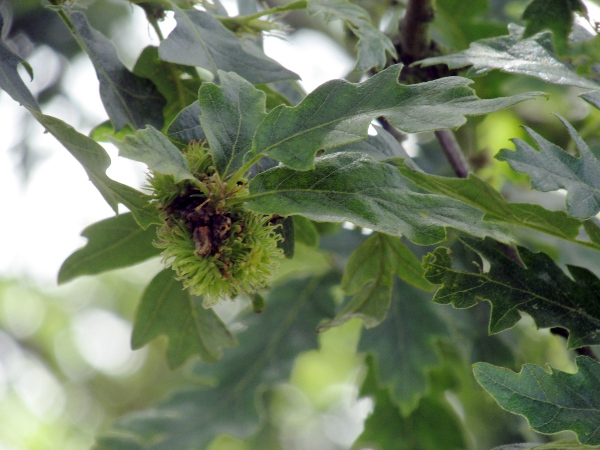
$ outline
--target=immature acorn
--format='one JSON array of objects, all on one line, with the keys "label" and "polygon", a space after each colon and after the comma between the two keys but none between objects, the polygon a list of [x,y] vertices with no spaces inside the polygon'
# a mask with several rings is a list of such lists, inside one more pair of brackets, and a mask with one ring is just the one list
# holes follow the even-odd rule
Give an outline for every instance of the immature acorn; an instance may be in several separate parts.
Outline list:
[{"label": "immature acorn", "polygon": [[249,211],[238,201],[232,201],[248,194],[245,180],[236,184],[232,187],[222,181],[213,164],[213,159],[209,148],[197,142],[189,145],[184,155],[195,178],[175,183],[173,176],[154,172],[149,175],[148,181],[163,224],[158,230],[155,245],[162,249],[163,262],[175,270],[177,277],[193,295],[203,295],[203,305],[207,308],[213,306],[221,299],[244,293],[252,293],[266,284],[269,276],[279,267],[279,260],[284,254],[277,244],[282,238],[270,221],[271,217]]}]

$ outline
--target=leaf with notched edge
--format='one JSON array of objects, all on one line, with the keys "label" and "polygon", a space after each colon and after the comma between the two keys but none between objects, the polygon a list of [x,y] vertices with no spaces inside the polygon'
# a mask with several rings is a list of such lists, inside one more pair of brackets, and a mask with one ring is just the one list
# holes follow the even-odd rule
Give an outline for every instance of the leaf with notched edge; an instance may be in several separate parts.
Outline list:
[{"label": "leaf with notched edge", "polygon": [[129,212],[93,224],[84,229],[81,235],[89,239],[84,247],[77,250],[66,259],[61,266],[58,276],[58,284],[64,283],[79,276],[97,274],[105,271],[133,265],[159,254],[160,250],[151,243],[156,237],[156,226],[151,226],[145,230],[141,229]]},{"label": "leaf with notched edge", "polygon": [[525,364],[520,373],[515,373],[510,370],[485,363],[476,363],[473,367],[475,378],[503,408],[513,413],[525,416],[534,430],[547,434],[568,430],[574,431],[582,444],[598,446],[600,441],[600,363],[588,357],[578,356],[575,361],[579,372],[572,374],[556,370],[549,373],[540,367],[533,364]]},{"label": "leaf with notched edge", "polygon": [[539,328],[560,327],[569,330],[568,348],[578,348],[583,346],[600,344],[600,280],[591,272],[583,268],[567,265],[572,279],[566,274],[545,254],[532,252],[522,247],[518,248],[520,257],[526,267],[522,267],[504,254],[497,244],[490,240],[481,241],[463,238],[463,242],[490,263],[490,270],[486,273],[457,271],[452,268],[448,249],[441,246],[424,258],[425,276],[430,282],[442,285],[435,294],[433,301],[442,304],[451,304],[457,308],[468,308],[485,299],[492,305],[489,327],[490,333],[498,333],[514,326],[520,319],[520,311],[529,314]]},{"label": "leaf with notched edge", "polygon": [[120,62],[115,48],[110,40],[89,25],[84,14],[77,12],[73,12],[68,15],[77,33],[78,40],[94,65],[100,84],[100,95],[105,109],[113,124],[116,132],[128,125],[135,130],[149,124],[161,130],[164,122],[163,111],[166,102],[153,83],[149,79],[138,77],[131,72]]},{"label": "leaf with notched edge", "polygon": [[316,221],[337,222],[349,221],[357,225],[396,236],[404,235],[413,242],[422,245],[428,245],[443,241],[446,237],[446,228],[453,228],[479,237],[490,236],[505,243],[512,239],[502,226],[482,220],[482,213],[474,207],[445,196],[419,193],[412,190],[411,184],[392,165],[375,161],[367,156],[354,153],[339,153],[316,158],[316,169],[311,171],[296,171],[284,166],[272,168],[254,177],[249,184],[250,194],[247,203],[251,209],[264,214],[301,215]]},{"label": "leaf with notched edge", "polygon": [[132,349],[138,349],[160,335],[165,334],[169,339],[167,350],[167,362],[171,368],[176,368],[185,362],[190,356],[197,355],[204,361],[218,361],[221,357],[223,348],[236,346],[237,342],[235,338],[212,309],[205,309],[202,305],[202,299],[191,295],[188,291],[183,289],[182,283],[176,280],[174,272],[169,269],[165,269],[156,275],[144,291],[136,316],[131,341]]},{"label": "leaf with notched edge", "polygon": [[412,133],[459,127],[467,121],[465,116],[483,114],[512,106],[517,103],[543,94],[539,93],[528,93],[493,99],[479,99],[468,86],[473,81],[459,77],[448,77],[425,83],[410,85],[402,85],[397,82],[402,65],[398,64],[385,69],[362,83],[353,84],[343,80],[333,80],[322,85],[305,97],[303,101],[295,107],[279,106],[269,112],[257,131],[254,142],[254,154],[263,153],[297,170],[307,170],[314,167],[314,157],[318,150],[325,150],[366,139],[369,125],[376,118],[382,116],[398,129]]}]

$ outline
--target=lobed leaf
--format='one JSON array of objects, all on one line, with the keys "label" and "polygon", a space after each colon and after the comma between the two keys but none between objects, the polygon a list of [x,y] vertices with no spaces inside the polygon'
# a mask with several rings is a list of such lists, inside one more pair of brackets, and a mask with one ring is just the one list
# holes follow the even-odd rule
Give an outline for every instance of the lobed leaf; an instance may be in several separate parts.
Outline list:
[{"label": "lobed leaf", "polygon": [[504,368],[485,363],[476,363],[473,367],[475,378],[502,407],[511,412],[525,416],[533,429],[541,433],[550,434],[566,430],[575,431],[581,444],[600,446],[600,363],[586,356],[580,356],[575,359],[579,370],[574,374],[558,371],[547,372],[540,367],[532,364],[525,364],[519,374]]},{"label": "lobed leaf", "polygon": [[545,192],[557,190],[563,188],[567,190],[567,197],[566,201],[569,214],[577,218],[586,219],[596,215],[600,210],[600,162],[572,126],[562,117],[558,116],[578,148],[580,154],[579,158],[570,155],[559,147],[545,139],[531,129],[524,127],[527,132],[537,144],[539,151],[520,139],[513,139],[517,151],[503,149],[495,156],[498,160],[508,162],[514,170],[527,174],[531,177],[532,185],[535,189]]},{"label": "lobed leaf", "polygon": [[346,265],[342,282],[342,288],[347,294],[354,295],[336,315],[334,319],[321,325],[318,330],[323,330],[343,324],[354,317],[358,317],[362,319],[366,328],[371,328],[380,324],[385,318],[391,302],[392,292],[393,276],[397,275],[402,280],[418,288],[425,290],[431,290],[433,286],[424,279],[422,266],[419,261],[402,242],[399,238],[378,233],[374,233],[352,253]]},{"label": "lobed leaf", "polygon": [[102,146],[92,139],[78,132],[69,125],[59,119],[45,115],[33,109],[28,109],[45,128],[51,134],[72,154],[83,167],[91,181],[114,211],[118,214],[118,204],[121,203],[129,208],[138,224],[145,229],[158,220],[148,209],[149,196],[132,188],[111,179],[106,175],[106,171],[110,165],[110,158]]},{"label": "lobed leaf", "polygon": [[214,156],[216,167],[222,178],[237,171],[243,164],[245,155],[251,150],[253,138],[257,128],[266,115],[265,106],[266,95],[235,73],[218,71],[221,87],[211,83],[204,83],[199,92],[199,105],[202,112],[200,123],[205,132],[209,145]]},{"label": "lobed leaf", "polygon": [[97,274],[105,271],[134,265],[159,254],[160,250],[151,243],[156,237],[156,226],[150,226],[145,230],[141,229],[130,212],[106,219],[86,227],[81,235],[89,240],[83,248],[77,250],[64,261],[60,268],[58,276],[58,283],[61,284],[83,275]]},{"label": "lobed leaf", "polygon": [[473,76],[483,75],[492,70],[499,70],[509,73],[535,77],[554,84],[573,86],[590,89],[598,89],[600,85],[592,81],[579,77],[572,67],[559,60],[555,54],[552,44],[552,35],[548,32],[543,32],[526,39],[523,38],[524,29],[513,24],[509,26],[509,35],[480,40],[471,43],[468,49],[458,53],[428,58],[419,62],[423,67],[439,64],[445,64],[451,69],[471,67],[466,75]]},{"label": "lobed leaf", "polygon": [[357,51],[357,59],[354,70],[364,72],[374,68],[381,69],[387,65],[387,57],[397,58],[397,53],[394,45],[388,37],[375,26],[371,23],[371,19],[368,12],[360,6],[352,4],[347,0],[308,0],[308,13],[312,15],[320,13],[324,14],[326,22],[338,20],[343,20],[353,34],[357,37],[358,41],[356,45]]},{"label": "lobed leaf", "polygon": [[448,77],[430,82],[412,85],[399,85],[398,79],[402,65],[398,64],[385,69],[362,83],[353,84],[343,80],[334,80],[321,85],[295,107],[279,106],[270,111],[256,133],[254,144],[255,155],[263,153],[297,170],[307,170],[314,167],[314,156],[318,150],[326,150],[365,139],[369,125],[375,118],[383,116],[398,129],[412,133],[458,127],[465,123],[467,115],[483,114],[505,108],[534,97],[540,93],[527,93],[510,97],[491,99],[479,99],[468,86],[472,81],[458,77]]},{"label": "lobed leaf", "polygon": [[400,409],[402,415],[406,416],[416,409],[427,388],[427,369],[440,363],[435,344],[436,340],[448,335],[448,330],[445,324],[434,311],[426,293],[400,282],[396,279],[393,285],[391,305],[384,321],[375,328],[363,330],[359,344],[359,350],[374,355],[381,385],[390,391],[392,400]]},{"label": "lobed leaf", "polygon": [[247,203],[251,209],[264,214],[301,215],[316,221],[342,222],[349,221],[359,226],[398,236],[403,235],[413,242],[423,246],[443,241],[446,237],[446,228],[450,227],[477,236],[490,236],[507,243],[511,238],[501,226],[481,219],[481,212],[467,204],[447,197],[415,192],[394,166],[374,161],[366,156],[353,153],[339,153],[316,158],[316,170],[302,172],[283,166],[276,167],[257,175],[249,184],[251,194]]},{"label": "lobed leaf", "polygon": [[571,279],[545,254],[532,252],[522,247],[518,248],[524,268],[505,255],[496,243],[490,240],[480,241],[472,239],[462,239],[465,244],[492,265],[488,273],[453,270],[448,249],[441,247],[424,257],[425,276],[430,282],[442,285],[435,294],[433,301],[442,304],[451,304],[457,308],[468,308],[485,299],[492,305],[489,327],[490,333],[498,333],[514,326],[520,319],[520,312],[525,312],[533,318],[538,328],[561,327],[569,330],[568,348],[578,348],[583,346],[600,344],[600,280],[591,272],[586,269],[574,266],[568,266]]},{"label": "lobed leaf", "polygon": [[320,277],[307,277],[291,279],[275,286],[268,295],[266,307],[260,315],[253,314],[242,319],[245,327],[238,337],[240,345],[227,351],[219,362],[212,364],[197,363],[192,372],[199,380],[218,380],[218,384],[213,387],[194,387],[176,392],[166,401],[154,408],[125,416],[116,423],[115,430],[118,434],[106,446],[102,440],[98,444],[98,450],[115,449],[119,444],[124,446],[133,439],[142,443],[145,449],[174,449],[205,448],[214,437],[221,434],[243,437],[251,436],[257,429],[259,421],[256,400],[269,385],[273,385],[288,377],[296,356],[300,353],[317,347],[316,325],[324,318],[332,318],[334,306],[331,288],[340,281],[334,273]]},{"label": "lobed leaf", "polygon": [[194,175],[190,171],[188,164],[180,150],[174,145],[169,140],[165,135],[148,124],[145,129],[139,130],[133,135],[128,135],[124,137],[122,141],[110,138],[110,140],[119,150],[119,156],[145,163],[150,170],[173,176],[176,183],[186,179],[194,179]]},{"label": "lobed leaf", "polygon": [[90,26],[84,14],[79,12],[71,12],[69,17],[75,29],[77,40],[89,57],[95,69],[100,85],[100,96],[107,113],[117,132],[128,125],[135,130],[143,127],[148,124],[161,130],[164,120],[162,111],[165,105],[165,100],[151,81],[133,74],[120,62],[115,48],[110,40]]},{"label": "lobed leaf", "polygon": [[[27,70],[31,78],[33,78],[33,72],[28,63],[12,51],[7,45],[3,38],[0,38],[0,88],[6,92],[16,101],[24,106],[40,111],[39,105],[21,78],[17,70],[19,63]],[[0,13],[0,36],[4,37],[6,33],[5,30],[4,19]]]},{"label": "lobed leaf", "polygon": [[267,56],[249,40],[242,40],[226,28],[216,19],[206,12],[195,10],[184,10],[174,7],[177,26],[159,46],[159,55],[162,60],[186,65],[202,67],[217,75],[219,69],[228,72],[235,72],[253,84],[265,83],[279,80],[298,79],[298,76]]},{"label": "lobed leaf", "polygon": [[577,238],[582,222],[561,211],[550,211],[536,204],[520,203],[509,203],[490,185],[474,174],[469,174],[468,178],[464,179],[436,176],[413,170],[402,164],[399,169],[401,173],[419,186],[431,192],[442,195],[446,195],[472,205],[485,212],[484,219],[491,221],[517,225],[527,227],[554,236],[574,242],[578,242]]},{"label": "lobed leaf", "polygon": [[525,38],[547,29],[551,30],[559,48],[563,48],[567,45],[569,36],[575,19],[574,12],[580,12],[587,15],[587,9],[584,3],[580,0],[533,0],[527,7],[523,13],[522,18],[527,24],[524,34]]},{"label": "lobed leaf", "polygon": [[235,346],[237,342],[235,338],[212,309],[205,309],[202,305],[202,299],[192,295],[184,289],[182,283],[176,280],[173,271],[169,269],[164,269],[154,277],[143,293],[136,315],[131,341],[132,349],[139,349],[155,338],[163,334],[168,337],[167,358],[168,365],[173,369],[181,365],[191,356],[198,355],[203,361],[218,361],[222,355],[222,349]]}]

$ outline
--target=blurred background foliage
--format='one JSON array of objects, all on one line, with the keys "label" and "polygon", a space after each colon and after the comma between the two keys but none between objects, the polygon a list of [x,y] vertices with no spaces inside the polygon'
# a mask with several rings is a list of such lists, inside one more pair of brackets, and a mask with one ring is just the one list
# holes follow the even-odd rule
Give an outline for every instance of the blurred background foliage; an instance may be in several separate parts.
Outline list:
[{"label": "blurred background foliage", "polygon": [[[480,360],[516,369],[524,362],[552,365],[560,370],[573,371],[572,354],[567,353],[560,338],[536,329],[530,320],[523,320],[514,329],[496,336],[487,336],[488,304],[483,304],[466,311],[429,305],[430,296],[398,282],[396,295],[411,299],[446,329],[425,337],[425,346],[431,346],[434,362],[424,364],[426,393],[409,415],[403,414],[373,363],[374,354],[366,358],[364,341],[373,333],[386,333],[387,324],[361,333],[361,322],[353,321],[319,335],[320,348],[297,356],[289,381],[264,394],[263,431],[247,443],[222,435],[211,444],[210,450],[268,448],[333,450],[350,448],[365,426],[369,427],[358,442],[368,446],[374,441],[382,448],[483,448],[531,439],[542,442],[549,438],[532,433],[523,419],[503,412],[472,379],[469,364]],[[131,325],[143,286],[160,267],[155,259],[140,266],[76,281],[60,287],[33,279],[0,277],[0,449],[79,449],[91,447],[95,437],[123,414],[150,406],[175,388],[197,384],[189,365],[171,372],[164,361],[165,340],[160,338],[136,353],[128,350]],[[501,147],[512,147],[509,138],[529,139],[520,127],[527,124],[556,145],[571,146],[567,132],[548,111],[561,114],[576,127],[595,153],[600,155],[600,114],[577,97],[578,90],[548,85],[538,80],[494,72],[475,80],[474,87],[481,98],[538,90],[549,92],[549,99],[529,102],[483,117],[472,118],[456,135],[477,173],[510,198],[539,203],[549,208],[562,208],[564,197],[527,190],[528,179],[509,170],[507,165],[492,158]],[[61,104],[75,120],[70,122],[78,129],[91,129],[99,120],[75,100],[65,77],[81,51],[58,16],[38,0],[5,0],[2,4],[7,36],[12,49],[25,59],[41,58],[47,62],[45,72],[36,72],[33,90],[40,105]],[[527,0],[439,0],[431,35],[450,52],[465,49],[472,40],[506,34],[506,22],[520,23]],[[322,225],[321,252],[299,245],[294,261],[287,261],[279,278],[343,267],[351,251],[367,238],[362,231]],[[119,43],[130,25],[129,17],[135,5],[123,0],[81,0],[93,27]],[[294,12],[282,17],[290,35],[310,31],[337,43],[341,52],[353,52],[354,36],[340,25]],[[566,263],[597,269],[597,253],[531,232],[518,237],[532,248],[544,251]],[[431,174],[450,175],[449,168],[431,134],[426,133],[406,140],[418,164]],[[29,144],[31,117],[23,111],[18,134],[23,138],[11,149],[15,168],[26,181],[34,165],[43,164],[44,154]],[[375,23],[392,34],[403,11],[403,2],[359,0],[355,2],[370,12]],[[436,443],[423,440],[429,428],[443,425],[467,423],[466,432]],[[598,45],[591,41],[582,53],[563,56],[589,70],[585,55],[593,54]],[[226,304],[218,311],[233,324],[238,309]],[[468,264],[472,256],[456,244],[452,250]],[[121,58],[130,67],[137,56],[119,48]],[[407,326],[420,320],[419,314],[406,315]],[[418,256],[426,253],[429,248],[417,248],[407,243]],[[149,33],[147,28],[137,28],[134,33]],[[382,347],[377,353],[384,356],[388,350]],[[375,411],[370,397],[377,400]]]}]

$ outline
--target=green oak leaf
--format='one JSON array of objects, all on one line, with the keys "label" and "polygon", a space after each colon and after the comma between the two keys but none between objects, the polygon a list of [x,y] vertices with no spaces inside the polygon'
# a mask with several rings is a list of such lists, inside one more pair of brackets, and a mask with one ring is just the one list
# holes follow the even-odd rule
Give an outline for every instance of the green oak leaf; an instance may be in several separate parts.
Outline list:
[{"label": "green oak leaf", "polygon": [[549,373],[540,367],[532,364],[525,364],[520,373],[515,373],[510,370],[485,363],[476,363],[473,367],[474,376],[482,386],[503,408],[511,412],[525,416],[534,430],[546,434],[551,434],[567,430],[575,432],[581,444],[596,446],[600,445],[600,363],[588,357],[578,356],[575,361],[579,372],[572,374],[556,370]]},{"label": "green oak leaf", "polygon": [[245,155],[251,150],[253,138],[256,130],[266,115],[265,104],[266,95],[235,73],[218,71],[221,86],[204,82],[199,92],[199,103],[202,113],[200,120],[201,125],[204,130],[215,161],[216,167],[222,178],[237,171],[243,164]]},{"label": "green oak leaf", "polygon": [[5,34],[7,34],[7,30],[5,30],[4,19],[0,13],[0,88],[6,92],[16,101],[22,105],[40,111],[39,105],[19,75],[17,69],[19,64],[25,68],[31,78],[33,78],[33,72],[30,65],[24,60],[12,51],[7,45],[4,39]]},{"label": "green oak leaf", "polygon": [[172,140],[186,144],[196,141],[201,141],[206,140],[206,135],[200,124],[200,117],[202,113],[199,105],[199,101],[196,101],[180,111],[168,127],[166,133]]},{"label": "green oak leaf", "polygon": [[524,37],[529,37],[546,29],[552,30],[556,42],[559,49],[565,48],[568,42],[568,38],[574,22],[574,12],[580,12],[587,16],[587,9],[584,3],[580,0],[533,0],[527,7],[523,13],[522,18],[527,24],[524,33]]},{"label": "green oak leaf", "polygon": [[557,116],[568,130],[580,153],[579,158],[570,155],[556,145],[548,141],[531,129],[524,127],[527,132],[536,143],[539,151],[522,140],[512,139],[517,151],[503,149],[495,156],[498,160],[508,162],[514,170],[528,174],[531,178],[533,188],[544,192],[557,190],[563,188],[567,190],[567,196],[566,203],[569,214],[577,218],[586,219],[596,215],[600,210],[600,162],[592,152],[577,132],[564,118]]},{"label": "green oak leaf", "polygon": [[188,106],[198,99],[198,90],[201,84],[196,70],[188,66],[170,63],[160,59],[158,55],[158,47],[148,46],[143,49],[134,66],[133,73],[138,76],[151,80],[156,86],[161,95],[165,98],[166,102],[163,111],[164,116],[168,122],[172,121],[182,109]]},{"label": "green oak leaf", "polygon": [[440,363],[434,342],[448,335],[448,330],[445,324],[436,314],[431,304],[429,295],[395,279],[393,287],[391,305],[385,319],[379,326],[362,331],[358,350],[375,355],[376,365],[383,386],[390,391],[394,402],[399,406],[401,412],[405,416],[415,409],[427,389],[427,369]]},{"label": "green oak leaf", "polygon": [[465,238],[462,242],[491,264],[490,272],[468,272],[452,269],[448,248],[441,247],[424,257],[425,276],[430,282],[442,285],[435,294],[433,301],[442,304],[451,304],[457,308],[468,308],[485,299],[492,305],[489,327],[490,333],[498,333],[514,326],[520,319],[520,312],[525,312],[533,318],[538,328],[561,327],[569,330],[568,348],[578,348],[583,346],[600,344],[600,280],[588,269],[567,265],[571,279],[545,254],[532,252],[522,247],[518,248],[520,257],[525,267],[521,266],[507,256],[498,245],[490,240],[480,241]]},{"label": "green oak leaf", "polygon": [[184,10],[174,7],[177,26],[159,46],[159,55],[162,60],[191,66],[202,67],[210,71],[216,76],[219,69],[228,72],[235,72],[253,84],[265,83],[279,80],[298,79],[298,76],[267,56],[251,41],[241,39],[231,32],[209,13],[196,10]]},{"label": "green oak leaf", "polygon": [[536,204],[520,203],[509,203],[489,184],[474,174],[469,174],[468,178],[464,179],[436,176],[413,170],[403,164],[399,169],[401,173],[419,186],[431,192],[451,197],[472,205],[485,212],[484,220],[486,220],[522,226],[564,239],[575,242],[582,224],[582,222],[561,211],[550,211]]},{"label": "green oak leaf", "polygon": [[114,449],[115,441],[124,446],[134,438],[150,450],[166,449],[175,450],[186,450],[192,448],[205,448],[216,435],[227,434],[237,437],[249,437],[257,431],[260,420],[256,400],[268,388],[289,377],[294,362],[299,353],[317,348],[318,344],[315,328],[322,319],[332,317],[334,312],[334,300],[331,289],[339,283],[339,276],[331,273],[323,276],[292,278],[275,285],[267,295],[265,310],[260,314],[252,313],[240,319],[244,327],[238,336],[239,346],[226,351],[220,361],[212,364],[198,363],[191,370],[196,379],[208,381],[213,387],[203,386],[177,391],[166,401],[146,411],[130,414],[118,420],[113,429],[120,438],[113,438],[109,446],[98,443],[98,450]]},{"label": "green oak leaf", "polygon": [[96,274],[106,271],[133,265],[159,254],[160,250],[151,243],[156,237],[156,226],[150,226],[145,230],[141,229],[130,212],[106,219],[86,227],[81,235],[89,240],[84,247],[77,250],[66,259],[61,266],[58,276],[58,284],[64,283],[80,276]]},{"label": "green oak leaf", "polygon": [[138,224],[145,229],[150,225],[157,222],[158,218],[148,209],[149,196],[132,188],[111,179],[105,174],[111,162],[109,156],[102,146],[92,139],[78,132],[69,125],[59,119],[45,115],[33,109],[28,109],[44,127],[51,134],[72,154],[83,167],[91,181],[114,211],[118,214],[118,204],[121,203],[129,208]]},{"label": "green oak leaf", "polygon": [[583,445],[574,439],[572,440],[565,440],[553,441],[547,444],[531,443],[509,444],[495,447],[491,450],[597,450],[599,446],[593,446]]},{"label": "green oak leaf", "polygon": [[491,99],[479,99],[468,85],[473,81],[459,77],[449,77],[425,83],[410,85],[402,85],[397,82],[402,65],[398,64],[385,69],[362,83],[353,84],[343,80],[332,80],[318,87],[295,107],[279,106],[270,111],[256,133],[254,145],[255,154],[263,153],[297,170],[312,169],[314,156],[318,150],[326,150],[365,139],[371,121],[382,115],[399,130],[412,133],[458,127],[466,123],[465,115],[483,114],[505,108],[538,95],[540,93],[527,93],[510,97]]},{"label": "green oak leaf", "polygon": [[222,357],[222,348],[233,347],[238,344],[235,338],[212,309],[205,309],[202,305],[202,298],[194,296],[184,289],[182,283],[176,280],[173,271],[169,269],[164,269],[156,275],[144,291],[136,315],[132,334],[131,343],[133,349],[139,349],[155,338],[163,334],[167,336],[169,340],[167,350],[167,364],[173,369],[181,365],[191,356],[197,355],[204,361],[217,361]]},{"label": "green oak leaf", "polygon": [[354,317],[360,317],[363,321],[366,328],[371,328],[381,323],[385,318],[390,305],[392,294],[393,276],[397,275],[402,280],[418,288],[431,291],[434,287],[422,277],[424,272],[419,260],[402,242],[399,238],[378,233],[374,233],[352,253],[346,265],[342,282],[342,288],[346,294],[354,295],[343,307],[333,320],[322,324],[318,329],[323,330],[340,325]]},{"label": "green oak leaf", "polygon": [[135,130],[149,124],[158,129],[162,128],[164,122],[163,111],[165,100],[151,81],[133,74],[120,62],[115,48],[110,40],[90,26],[84,14],[79,12],[71,12],[69,17],[75,29],[77,41],[88,55],[96,71],[100,85],[100,96],[107,113],[117,132],[127,125]]},{"label": "green oak leaf", "polygon": [[580,94],[580,97],[595,107],[595,108],[600,109],[600,90],[595,90],[597,91],[593,91],[582,94]]},{"label": "green oak leaf", "polygon": [[579,77],[572,67],[559,60],[554,52],[552,44],[552,35],[548,32],[539,33],[529,38],[523,39],[523,28],[510,24],[509,29],[509,35],[479,40],[471,43],[468,49],[458,53],[428,58],[419,62],[423,67],[441,64],[445,64],[451,69],[472,66],[466,75],[473,76],[483,75],[492,70],[499,70],[509,73],[535,77],[554,84],[573,86],[590,89],[598,89],[600,85],[592,81]]},{"label": "green oak leaf", "polygon": [[249,184],[250,192],[247,203],[251,209],[264,214],[301,215],[316,221],[335,222],[349,221],[359,226],[398,236],[403,235],[413,242],[422,245],[428,245],[443,241],[446,237],[446,227],[464,231],[475,236],[491,236],[503,242],[512,240],[505,229],[499,225],[481,220],[482,213],[471,206],[448,197],[421,193],[413,191],[410,183],[392,165],[375,161],[367,156],[354,153],[339,153],[316,158],[316,169],[311,171],[296,171],[284,166],[272,168],[254,177]]},{"label": "green oak leaf", "polygon": [[190,171],[188,164],[180,150],[173,144],[169,140],[165,135],[148,124],[145,129],[139,130],[133,135],[125,136],[122,141],[110,138],[110,140],[119,150],[119,156],[144,163],[152,170],[163,174],[172,175],[176,183],[186,179],[194,179],[194,175]]},{"label": "green oak leaf", "polygon": [[367,358],[368,373],[361,387],[360,396],[370,396],[375,402],[374,409],[364,423],[364,430],[355,443],[353,448],[358,449],[369,448],[403,450],[429,450],[433,449],[456,450],[461,450],[468,448],[467,437],[462,422],[454,409],[448,402],[441,393],[431,393],[419,399],[418,406],[408,415],[404,415],[386,387],[379,384],[376,365],[372,358]]},{"label": "green oak leaf", "polygon": [[394,158],[403,158],[406,164],[410,165],[412,161],[398,140],[387,131],[381,127],[372,125],[376,134],[367,136],[365,140],[354,142],[333,148],[325,153],[336,153],[349,151],[352,152],[358,152],[369,155],[376,160],[384,160]]},{"label": "green oak leaf", "polygon": [[356,45],[357,53],[357,59],[354,70],[358,71],[365,72],[373,68],[380,69],[386,66],[388,55],[393,58],[397,58],[397,53],[394,45],[388,37],[375,26],[371,23],[371,19],[368,12],[360,6],[353,4],[347,0],[308,0],[308,13],[312,15],[323,13],[327,22],[338,20],[343,20],[353,34],[357,37],[358,41]]}]

